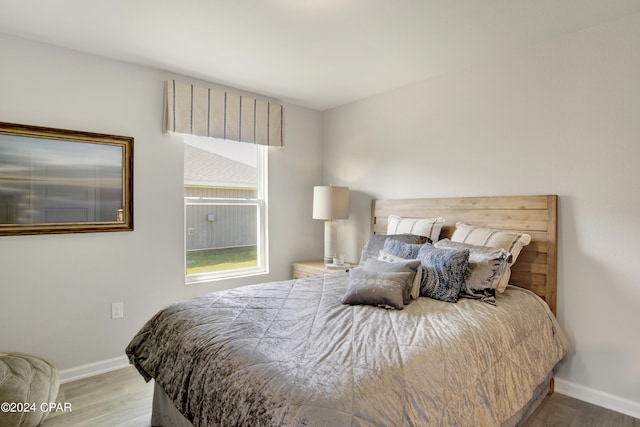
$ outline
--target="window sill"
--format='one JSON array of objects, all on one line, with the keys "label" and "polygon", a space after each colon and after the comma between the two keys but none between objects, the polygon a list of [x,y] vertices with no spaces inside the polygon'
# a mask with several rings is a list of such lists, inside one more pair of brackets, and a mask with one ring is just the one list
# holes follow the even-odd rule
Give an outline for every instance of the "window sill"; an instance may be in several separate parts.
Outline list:
[{"label": "window sill", "polygon": [[224,271],[216,273],[204,273],[185,276],[185,285],[194,285],[211,282],[226,280],[238,279],[268,274],[269,272],[267,268],[249,268],[247,269],[241,269],[230,271]]}]

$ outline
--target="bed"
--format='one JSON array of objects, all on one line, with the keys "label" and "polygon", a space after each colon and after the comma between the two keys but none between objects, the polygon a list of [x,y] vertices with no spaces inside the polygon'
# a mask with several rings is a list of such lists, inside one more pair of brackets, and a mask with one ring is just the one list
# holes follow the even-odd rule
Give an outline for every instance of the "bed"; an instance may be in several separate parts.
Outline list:
[{"label": "bed", "polygon": [[[455,303],[422,296],[396,308],[343,303],[352,287],[357,269],[301,279],[247,286],[210,294],[171,304],[151,318],[129,344],[125,353],[146,381],[155,380],[152,425],[204,426],[255,425],[309,426],[374,425],[434,425],[515,426],[522,422],[552,388],[553,369],[567,352],[567,344],[555,319],[557,255],[557,195],[536,196],[377,200],[372,201],[372,236],[385,236],[391,216],[405,218],[443,218],[439,239],[448,241],[462,224],[530,235],[530,243],[523,247],[510,269],[510,285],[489,304],[480,299],[459,298]],[[405,281],[407,273],[393,273]]]}]

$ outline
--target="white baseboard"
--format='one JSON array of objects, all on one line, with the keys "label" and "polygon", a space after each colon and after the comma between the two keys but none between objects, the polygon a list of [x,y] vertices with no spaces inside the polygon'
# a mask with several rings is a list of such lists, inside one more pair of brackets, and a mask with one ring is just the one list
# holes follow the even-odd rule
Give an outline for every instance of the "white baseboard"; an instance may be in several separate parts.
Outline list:
[{"label": "white baseboard", "polygon": [[640,402],[636,402],[614,395],[557,378],[555,378],[555,391],[562,394],[599,406],[640,419]]},{"label": "white baseboard", "polygon": [[60,379],[60,383],[64,383],[81,379],[93,376],[107,372],[123,368],[129,366],[129,362],[126,356],[121,356],[115,358],[83,365],[69,369],[61,370],[59,373]]}]

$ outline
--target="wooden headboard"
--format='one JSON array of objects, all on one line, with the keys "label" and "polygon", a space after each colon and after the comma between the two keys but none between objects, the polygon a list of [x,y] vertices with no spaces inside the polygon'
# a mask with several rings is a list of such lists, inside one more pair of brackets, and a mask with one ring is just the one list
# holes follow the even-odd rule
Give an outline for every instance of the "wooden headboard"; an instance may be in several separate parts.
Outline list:
[{"label": "wooden headboard", "polygon": [[468,197],[464,198],[439,198],[388,200],[373,200],[372,205],[372,233],[385,234],[388,216],[392,214],[412,218],[422,218],[443,217],[446,221],[440,238],[450,237],[454,231],[456,222],[460,221],[479,226],[504,230],[523,232],[531,235],[532,240],[530,244],[524,247],[512,269],[510,283],[531,290],[546,301],[554,315],[556,311],[557,271],[557,195],[541,195],[537,196]]}]

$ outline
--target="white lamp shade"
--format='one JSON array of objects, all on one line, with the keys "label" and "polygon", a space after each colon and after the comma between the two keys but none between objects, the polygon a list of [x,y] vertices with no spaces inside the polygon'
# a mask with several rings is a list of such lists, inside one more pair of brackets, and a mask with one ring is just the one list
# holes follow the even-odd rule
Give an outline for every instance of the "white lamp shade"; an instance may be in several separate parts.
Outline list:
[{"label": "white lamp shade", "polygon": [[313,211],[313,218],[324,220],[347,219],[349,216],[349,187],[325,186],[314,186]]}]

